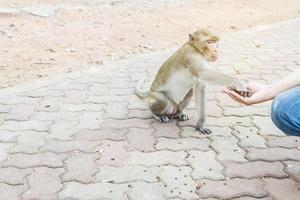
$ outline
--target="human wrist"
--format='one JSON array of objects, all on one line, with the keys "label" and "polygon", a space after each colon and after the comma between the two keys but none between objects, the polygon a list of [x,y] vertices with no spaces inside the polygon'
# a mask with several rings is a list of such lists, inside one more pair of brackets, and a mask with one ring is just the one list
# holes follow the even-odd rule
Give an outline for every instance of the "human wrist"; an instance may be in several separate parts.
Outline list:
[{"label": "human wrist", "polygon": [[277,94],[278,93],[276,89],[273,85],[274,84],[269,84],[271,85],[266,85],[266,87],[262,90],[265,90],[265,99],[263,100],[267,101],[273,99],[274,99]]}]

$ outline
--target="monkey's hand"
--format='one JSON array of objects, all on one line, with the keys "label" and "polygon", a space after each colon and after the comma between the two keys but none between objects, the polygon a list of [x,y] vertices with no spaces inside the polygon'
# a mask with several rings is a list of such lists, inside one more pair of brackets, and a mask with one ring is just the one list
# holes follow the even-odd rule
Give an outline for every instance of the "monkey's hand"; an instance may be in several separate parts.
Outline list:
[{"label": "monkey's hand", "polygon": [[235,78],[233,78],[229,83],[227,87],[229,90],[233,90],[234,91],[240,95],[244,97],[249,97],[251,96],[251,92],[250,91],[246,86],[247,85],[242,84],[241,81]]}]

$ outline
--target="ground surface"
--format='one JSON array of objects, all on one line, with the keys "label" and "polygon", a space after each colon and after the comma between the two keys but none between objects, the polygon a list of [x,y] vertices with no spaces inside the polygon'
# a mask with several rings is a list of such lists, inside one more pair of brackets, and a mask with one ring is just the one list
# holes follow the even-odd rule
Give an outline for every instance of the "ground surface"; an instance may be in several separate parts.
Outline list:
[{"label": "ground surface", "polygon": [[[0,61],[0,88],[11,86],[21,82],[61,73],[87,68],[91,65],[99,65],[106,60],[126,58],[131,55],[176,46],[186,41],[188,32],[191,32],[200,27],[207,27],[218,32],[230,32],[299,16],[300,6],[299,0],[254,0],[250,1],[230,0],[122,0],[115,1],[109,0],[8,0],[0,2]],[[27,12],[29,8],[41,11],[42,15],[48,12],[49,16],[43,17],[33,15]],[[5,14],[1,8],[17,8],[12,14]]]},{"label": "ground surface", "polygon": [[[41,80],[0,90],[0,199],[81,199],[143,200],[176,199],[269,199],[292,200],[299,199],[300,163],[300,140],[296,137],[288,137],[275,128],[269,117],[270,103],[252,107],[241,107],[215,88],[211,89],[209,95],[207,124],[214,131],[210,136],[201,135],[192,127],[196,122],[194,104],[187,111],[191,116],[191,121],[160,124],[152,119],[144,103],[133,94],[133,88],[141,76],[148,74],[147,86],[161,63],[174,50],[166,50],[135,57],[121,61],[108,63],[100,67]],[[254,80],[260,82],[270,82],[286,75],[300,66],[300,18],[282,23],[227,35],[220,44],[221,57],[217,65],[220,70],[246,80]]]}]

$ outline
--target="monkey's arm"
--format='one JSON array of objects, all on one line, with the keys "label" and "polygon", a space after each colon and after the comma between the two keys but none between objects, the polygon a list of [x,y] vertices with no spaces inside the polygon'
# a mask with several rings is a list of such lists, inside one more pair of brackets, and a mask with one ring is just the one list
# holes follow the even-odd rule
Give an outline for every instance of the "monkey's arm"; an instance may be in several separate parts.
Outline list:
[{"label": "monkey's arm", "polygon": [[240,80],[234,77],[218,72],[208,69],[204,69],[199,75],[198,79],[204,82],[216,84],[221,85],[240,91],[246,90],[245,86],[240,82]]},{"label": "monkey's arm", "polygon": [[217,84],[219,85],[223,85],[238,92],[247,91],[246,87],[240,82],[240,80],[234,77],[209,69],[207,65],[208,65],[204,59],[198,55],[189,55],[186,59],[187,65],[186,65],[190,72],[193,76],[197,77],[198,80],[202,82],[209,83]]}]

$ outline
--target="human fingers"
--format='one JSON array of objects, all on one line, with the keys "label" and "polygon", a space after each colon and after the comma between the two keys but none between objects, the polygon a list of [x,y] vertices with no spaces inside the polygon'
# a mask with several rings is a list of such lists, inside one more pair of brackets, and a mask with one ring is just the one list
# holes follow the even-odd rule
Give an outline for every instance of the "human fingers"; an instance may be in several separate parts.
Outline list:
[{"label": "human fingers", "polygon": [[225,90],[224,88],[224,92],[229,95],[232,99],[242,104],[246,104],[245,99],[244,101],[244,97],[243,97],[237,93],[233,91],[226,88]]}]

